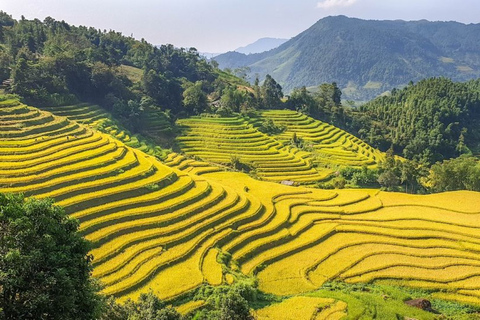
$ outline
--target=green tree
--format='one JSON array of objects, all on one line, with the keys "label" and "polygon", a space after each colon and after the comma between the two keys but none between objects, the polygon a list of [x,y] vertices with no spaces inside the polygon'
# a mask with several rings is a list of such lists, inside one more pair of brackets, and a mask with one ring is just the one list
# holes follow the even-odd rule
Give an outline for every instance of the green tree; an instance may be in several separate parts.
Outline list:
[{"label": "green tree", "polygon": [[314,116],[318,114],[318,106],[315,100],[312,96],[307,90],[305,86],[294,89],[290,95],[287,105],[289,109],[301,111],[303,113]]},{"label": "green tree", "polygon": [[331,83],[324,83],[320,85],[316,94],[315,95],[315,99],[318,105],[317,113],[313,115],[324,119],[336,125],[344,125],[345,121],[344,109],[341,105],[341,97],[342,93],[335,82]]},{"label": "green tree", "polygon": [[125,306],[127,310],[128,314],[128,320],[180,320],[180,314],[176,310],[171,307],[166,306],[164,302],[162,301],[156,296],[151,292],[147,294],[141,294],[137,302],[128,301]]},{"label": "green tree", "polygon": [[181,318],[180,314],[172,307],[168,306],[151,292],[145,294],[141,294],[137,301],[128,300],[123,304],[117,304],[113,298],[107,299],[100,320],[180,320]]},{"label": "green tree", "polygon": [[218,319],[223,320],[254,320],[253,316],[250,314],[247,300],[243,298],[240,294],[234,291],[230,291],[221,301],[219,311],[219,315]]},{"label": "green tree", "polygon": [[22,195],[10,195],[0,194],[0,311],[0,318],[5,320],[24,319],[95,319],[99,310],[99,299],[96,293],[97,288],[90,277],[92,256],[88,255],[89,245],[77,231],[79,226],[78,221],[69,218],[62,208],[53,205],[53,200],[49,199],[38,200],[32,199],[25,200]]},{"label": "green tree", "polygon": [[3,11],[0,11],[0,41],[3,41],[4,39],[4,27],[10,27],[14,25],[14,20],[13,20],[11,15],[9,15]]},{"label": "green tree", "polygon": [[400,176],[401,176],[400,161],[396,161],[396,160],[393,154],[393,150],[389,149],[386,153],[385,161],[381,164],[380,169],[380,173],[377,180],[380,185],[388,190],[394,191],[397,186],[399,186],[401,181]]},{"label": "green tree", "polygon": [[260,108],[261,106],[262,95],[261,90],[259,83],[259,79],[258,74],[257,74],[255,79],[253,88],[254,90],[254,96],[257,108]]},{"label": "green tree", "polygon": [[269,75],[267,74],[264,82],[261,88],[262,97],[263,103],[263,108],[269,109],[278,108],[281,104],[281,100],[283,97],[282,87]]},{"label": "green tree", "polygon": [[454,159],[446,160],[441,163],[437,163],[431,167],[431,170],[429,178],[431,189],[436,192],[459,190],[465,190],[480,191],[480,162],[474,157],[461,156],[461,157]]},{"label": "green tree", "polygon": [[223,94],[221,98],[221,102],[222,106],[231,110],[235,112],[240,112],[241,110],[242,105],[247,101],[247,94],[243,91],[240,90],[235,87],[231,86],[229,86],[223,90]]},{"label": "green tree", "polygon": [[378,181],[381,186],[391,191],[400,184],[400,180],[396,174],[391,170],[388,170],[381,173],[378,178]]},{"label": "green tree", "polygon": [[206,94],[202,91],[202,81],[198,81],[194,84],[188,84],[187,87],[183,93],[183,103],[186,110],[188,114],[199,114],[205,111],[207,107],[207,98]]},{"label": "green tree", "polygon": [[419,181],[422,177],[426,175],[423,171],[423,167],[414,161],[408,160],[404,160],[401,164],[401,174],[400,179],[402,184],[405,184],[405,192],[415,193],[421,185]]}]

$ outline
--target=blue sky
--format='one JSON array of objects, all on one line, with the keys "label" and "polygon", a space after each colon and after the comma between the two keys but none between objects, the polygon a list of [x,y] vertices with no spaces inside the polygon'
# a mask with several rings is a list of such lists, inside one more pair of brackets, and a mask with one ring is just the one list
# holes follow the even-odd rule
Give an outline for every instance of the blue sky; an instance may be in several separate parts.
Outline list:
[{"label": "blue sky", "polygon": [[127,35],[133,35],[136,39],[144,38],[148,41],[155,44],[171,43],[180,47],[196,47],[199,51],[210,52],[225,52],[253,42],[258,39],[264,37],[291,38],[309,27],[323,17],[341,14],[356,18],[383,20],[401,19],[408,20],[457,21],[467,23],[480,23],[480,0],[242,0],[66,0],[0,0],[0,9],[18,19],[22,15],[29,19],[34,18],[44,19],[48,15],[58,20],[64,20],[71,24],[92,26],[101,29],[113,29]]}]

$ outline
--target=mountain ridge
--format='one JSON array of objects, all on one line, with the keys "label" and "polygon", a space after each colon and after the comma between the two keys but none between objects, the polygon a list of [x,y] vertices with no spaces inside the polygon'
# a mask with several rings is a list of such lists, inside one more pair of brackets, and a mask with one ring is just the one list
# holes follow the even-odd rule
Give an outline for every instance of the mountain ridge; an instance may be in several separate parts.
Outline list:
[{"label": "mountain ridge", "polygon": [[267,74],[271,74],[284,88],[288,92],[294,88],[303,86],[312,87],[327,82],[337,82],[347,99],[362,100],[370,99],[381,93],[427,77],[444,76],[460,81],[474,78],[480,76],[480,24],[465,24],[457,22],[431,22],[424,20],[414,21],[392,20],[365,20],[343,16],[330,16],[320,20],[309,28],[278,47],[267,52],[249,55],[231,52],[215,57],[221,68],[235,68],[247,66],[251,69],[250,80],[257,74],[262,78]]}]

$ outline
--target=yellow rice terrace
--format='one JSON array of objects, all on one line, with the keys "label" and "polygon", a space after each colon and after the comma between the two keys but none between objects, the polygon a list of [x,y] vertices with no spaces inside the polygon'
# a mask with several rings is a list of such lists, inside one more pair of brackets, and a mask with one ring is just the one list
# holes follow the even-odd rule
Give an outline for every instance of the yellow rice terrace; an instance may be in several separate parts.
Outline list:
[{"label": "yellow rice terrace", "polygon": [[[249,165],[256,175],[263,180],[279,182],[284,180],[288,180],[302,184],[310,184],[327,179],[333,174],[335,166],[366,167],[375,168],[384,158],[383,154],[369,146],[364,142],[342,130],[294,111],[272,111],[264,111],[257,117],[252,118],[236,117],[221,118],[211,117],[193,117],[177,121],[183,128],[183,135],[177,139],[182,151],[189,155],[194,156],[213,163],[228,164],[236,161]],[[269,135],[261,132],[259,128],[266,120],[283,127],[284,131],[278,134]]]},{"label": "yellow rice terrace", "polygon": [[[261,292],[274,296],[277,301],[253,311],[258,319],[346,319],[375,318],[361,296],[376,293],[365,284],[393,288],[428,289],[430,297],[480,306],[480,196],[479,192],[459,191],[428,195],[414,195],[385,192],[373,189],[324,190],[308,186],[334,176],[337,165],[374,168],[385,160],[385,155],[347,132],[294,111],[267,111],[250,118],[240,116],[220,118],[195,117],[179,120],[183,131],[177,142],[184,154],[170,153],[162,163],[151,145],[115,128],[94,129],[107,115],[95,106],[80,105],[42,110],[9,99],[0,103],[0,192],[22,192],[29,196],[51,197],[81,223],[81,233],[93,243],[94,275],[103,285],[103,293],[114,296],[118,301],[137,298],[150,290],[185,313],[202,308],[204,301],[195,298],[196,293],[207,286],[231,285],[249,279],[257,283]],[[391,300],[397,289],[389,289],[391,294],[375,302],[377,316],[388,306],[417,319],[434,319],[432,314]],[[232,160],[249,168],[258,180],[244,173],[227,170],[220,164],[229,164]],[[265,134],[258,129],[268,119],[285,130],[276,134]],[[333,287],[356,288],[348,293],[327,290]],[[302,140],[305,148],[289,144],[293,137]],[[162,130],[160,119],[151,124],[151,130]],[[290,181],[307,186],[287,186],[277,182]]]}]

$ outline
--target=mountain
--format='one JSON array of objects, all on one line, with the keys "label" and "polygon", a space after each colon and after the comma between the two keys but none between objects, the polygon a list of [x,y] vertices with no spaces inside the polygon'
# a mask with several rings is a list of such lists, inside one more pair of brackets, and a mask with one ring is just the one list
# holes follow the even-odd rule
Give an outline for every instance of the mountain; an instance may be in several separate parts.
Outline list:
[{"label": "mountain", "polygon": [[215,58],[221,68],[235,68],[245,66],[250,67],[251,80],[256,73],[262,78],[267,74],[271,74],[283,87],[286,92],[301,86],[313,87],[326,82],[336,82],[344,93],[343,98],[358,100],[367,100],[395,87],[403,86],[410,82],[429,77],[444,76],[460,81],[471,79],[480,76],[480,24],[464,24],[456,22],[401,21],[403,20],[387,21],[364,20],[342,16],[331,16],[320,20],[308,29],[275,49],[262,53],[247,55],[237,52],[226,53]]},{"label": "mountain", "polygon": [[207,59],[211,59],[223,53],[219,53],[205,52],[199,52],[199,54],[200,56],[205,58]]},{"label": "mountain", "polygon": [[244,47],[239,47],[233,51],[238,52],[244,54],[250,54],[261,53],[276,48],[286,42],[289,39],[273,38],[262,38]]}]

